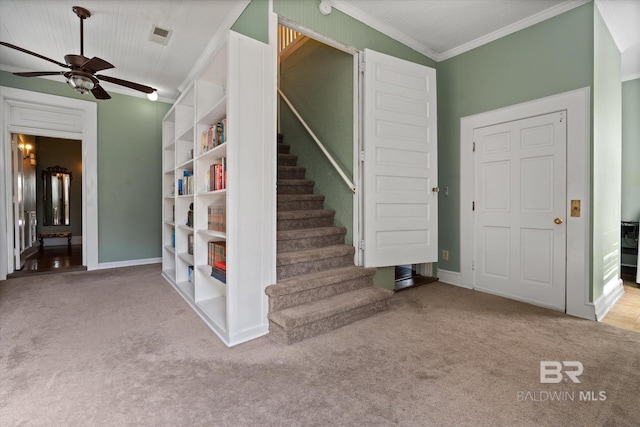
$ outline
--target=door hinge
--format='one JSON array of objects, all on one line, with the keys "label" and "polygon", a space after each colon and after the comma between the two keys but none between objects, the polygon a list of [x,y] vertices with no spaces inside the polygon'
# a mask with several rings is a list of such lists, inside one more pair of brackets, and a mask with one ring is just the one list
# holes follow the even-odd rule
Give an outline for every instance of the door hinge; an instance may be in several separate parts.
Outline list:
[{"label": "door hinge", "polygon": [[472,211],[475,211],[475,201],[473,201],[472,204]]},{"label": "door hinge", "polygon": [[473,142],[473,144],[472,151],[475,152],[476,150],[476,142]]},{"label": "door hinge", "polygon": [[365,241],[363,240],[361,240],[360,243],[359,249],[362,251],[364,251],[365,246],[363,245],[365,245]]},{"label": "door hinge", "polygon": [[360,156],[360,161],[363,162],[364,162],[365,158],[365,152],[363,151],[361,151]]},{"label": "door hinge", "polygon": [[471,264],[472,270],[473,272],[475,269],[475,261],[472,261],[472,266]]},{"label": "door hinge", "polygon": [[359,71],[360,73],[364,73],[366,68],[365,62],[360,62],[359,67]]}]

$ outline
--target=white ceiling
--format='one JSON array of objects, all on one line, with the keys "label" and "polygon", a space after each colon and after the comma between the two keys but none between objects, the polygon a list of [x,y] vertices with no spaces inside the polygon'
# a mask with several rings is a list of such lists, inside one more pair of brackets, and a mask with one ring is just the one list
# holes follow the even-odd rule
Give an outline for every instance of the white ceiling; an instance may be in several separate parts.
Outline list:
[{"label": "white ceiling", "polygon": [[[179,95],[179,90],[211,47],[211,41],[221,28],[228,28],[241,12],[249,0],[0,0],[0,40],[63,62],[64,54],[79,53],[79,19],[72,11],[72,6],[79,5],[90,10],[93,15],[84,22],[84,54],[89,57],[99,56],[117,67],[100,73],[147,85],[157,88],[161,99],[173,102]],[[589,0],[327,0],[329,4],[438,61],[448,58],[583,4]],[[598,6],[623,54],[623,77],[640,78],[640,0],[597,0]],[[58,71],[57,65],[0,45],[0,69],[8,71]],[[152,43],[149,39],[154,24],[173,31],[168,46]],[[139,92],[123,90],[118,86],[103,82],[106,91],[139,95]],[[60,75],[53,79],[63,80]]]}]

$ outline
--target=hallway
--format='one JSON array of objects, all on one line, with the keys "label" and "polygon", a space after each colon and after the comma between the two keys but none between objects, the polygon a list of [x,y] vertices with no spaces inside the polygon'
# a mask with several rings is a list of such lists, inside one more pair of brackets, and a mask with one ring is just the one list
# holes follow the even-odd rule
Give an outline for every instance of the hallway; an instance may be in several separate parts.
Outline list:
[{"label": "hallway", "polygon": [[77,270],[87,270],[82,264],[82,245],[73,245],[69,247],[65,245],[63,246],[51,246],[35,252],[25,260],[25,264],[21,270],[8,275],[7,278],[23,277],[27,275],[56,273]]}]

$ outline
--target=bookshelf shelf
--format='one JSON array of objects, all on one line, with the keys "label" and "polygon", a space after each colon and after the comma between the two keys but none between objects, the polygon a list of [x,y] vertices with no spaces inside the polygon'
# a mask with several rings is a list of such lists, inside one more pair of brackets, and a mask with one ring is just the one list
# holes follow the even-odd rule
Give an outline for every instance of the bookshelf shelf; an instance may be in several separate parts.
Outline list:
[{"label": "bookshelf shelf", "polygon": [[[163,194],[167,195],[163,201],[163,275],[226,345],[232,346],[268,333],[268,300],[264,289],[275,281],[275,190],[276,174],[275,59],[272,47],[256,40],[230,31],[163,120]],[[273,182],[272,189],[265,190],[265,182]],[[192,194],[180,194],[179,188]]]}]

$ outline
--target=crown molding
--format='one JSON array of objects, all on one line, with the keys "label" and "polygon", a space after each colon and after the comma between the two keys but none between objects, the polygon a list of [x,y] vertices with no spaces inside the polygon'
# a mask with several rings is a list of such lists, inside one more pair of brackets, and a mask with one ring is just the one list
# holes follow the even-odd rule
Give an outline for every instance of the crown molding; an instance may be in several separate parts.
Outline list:
[{"label": "crown molding", "polygon": [[568,0],[534,15],[469,42],[441,53],[435,51],[398,30],[381,22],[359,9],[354,7],[343,0],[328,0],[330,4],[344,13],[407,46],[438,62],[448,59],[533,25],[588,3],[593,0]]},{"label": "crown molding", "polygon": [[486,44],[546,20],[585,4],[591,2],[591,0],[568,0],[564,2],[536,14],[495,31],[472,41],[451,49],[445,52],[440,55],[440,61],[446,60]]},{"label": "crown molding", "polygon": [[382,33],[403,44],[411,48],[433,60],[438,62],[440,54],[421,43],[398,30],[388,25],[383,23],[375,18],[359,9],[352,6],[346,2],[341,0],[328,0],[329,4],[342,12]]}]

